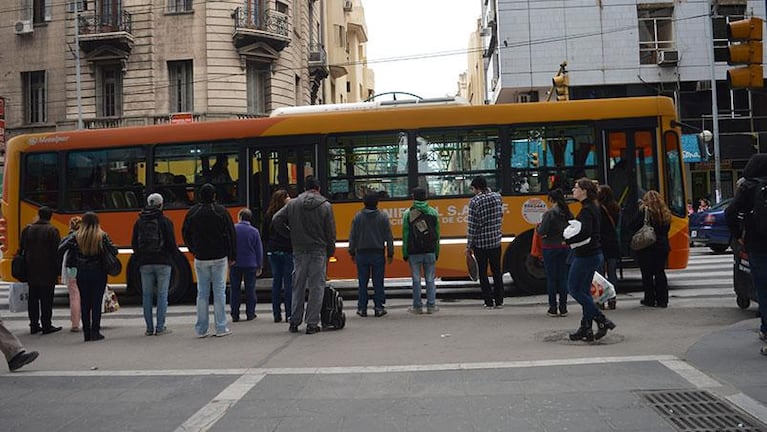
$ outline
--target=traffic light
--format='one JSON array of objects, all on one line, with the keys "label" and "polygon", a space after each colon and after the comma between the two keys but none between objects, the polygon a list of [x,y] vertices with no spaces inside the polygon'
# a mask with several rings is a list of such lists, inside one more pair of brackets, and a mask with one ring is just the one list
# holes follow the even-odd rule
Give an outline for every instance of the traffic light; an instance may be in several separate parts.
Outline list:
[{"label": "traffic light", "polygon": [[727,80],[730,88],[764,88],[763,69],[763,47],[762,43],[763,29],[763,22],[761,18],[752,17],[727,24],[727,33],[730,44],[728,48],[727,61],[728,65],[743,65],[740,67],[727,69]]},{"label": "traffic light", "polygon": [[566,71],[560,71],[552,80],[553,85],[556,95],[556,101],[565,101],[569,100],[569,78]]}]

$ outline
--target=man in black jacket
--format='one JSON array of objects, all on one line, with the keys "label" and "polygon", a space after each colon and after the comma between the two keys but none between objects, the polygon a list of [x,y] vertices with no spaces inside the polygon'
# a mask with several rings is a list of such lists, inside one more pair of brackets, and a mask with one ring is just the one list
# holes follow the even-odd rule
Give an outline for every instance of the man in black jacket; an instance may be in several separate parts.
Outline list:
[{"label": "man in black jacket", "polygon": [[60,270],[58,254],[58,245],[60,241],[59,231],[50,222],[52,212],[50,208],[43,206],[38,209],[38,220],[24,228],[21,234],[21,246],[24,251],[26,265],[28,269],[28,283],[29,287],[28,314],[30,322],[30,330],[33,335],[39,332],[48,334],[60,331],[61,327],[52,325],[52,310],[54,289]]},{"label": "man in black jacket", "polygon": [[[752,156],[744,168],[743,175],[745,179],[739,186],[734,199],[725,210],[725,217],[730,231],[733,237],[744,246],[748,254],[751,274],[754,286],[757,292],[761,322],[759,336],[761,340],[767,342],[767,233],[764,229],[766,214],[758,214],[763,211],[767,203],[756,201],[764,198],[765,194],[762,188],[767,188],[767,154],[761,153]],[[767,355],[767,346],[761,348],[761,354]]]},{"label": "man in black jacket", "polygon": [[[141,212],[138,219],[134,224],[132,236],[132,245],[134,256],[138,263],[141,277],[143,300],[143,312],[146,325],[146,336],[167,334],[170,330],[166,328],[165,321],[168,303],[168,292],[170,281],[173,256],[177,254],[177,249],[172,220],[163,215],[163,196],[154,192],[147,197],[147,205]],[[155,291],[157,296],[157,327],[154,326],[152,310]]]},{"label": "man in black jacket", "polygon": [[212,184],[206,183],[200,189],[198,194],[199,200],[188,212],[183,223],[182,232],[183,239],[189,250],[195,257],[194,264],[197,277],[197,321],[195,327],[197,337],[202,338],[209,336],[209,298],[212,284],[214,300],[215,335],[221,337],[231,334],[231,330],[227,327],[227,319],[225,311],[225,299],[227,267],[233,264],[236,256],[236,237],[234,225],[231,217],[224,207],[214,202],[216,190]]}]

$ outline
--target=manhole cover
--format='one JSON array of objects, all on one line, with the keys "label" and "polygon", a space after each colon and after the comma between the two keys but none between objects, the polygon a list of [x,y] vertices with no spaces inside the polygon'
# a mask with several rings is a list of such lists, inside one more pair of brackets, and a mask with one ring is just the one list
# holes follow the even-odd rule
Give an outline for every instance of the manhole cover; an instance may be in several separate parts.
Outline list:
[{"label": "manhole cover", "polygon": [[624,336],[613,332],[608,332],[608,334],[600,340],[591,342],[579,341],[570,341],[569,336],[570,330],[553,330],[551,331],[547,331],[536,333],[534,337],[538,340],[545,342],[551,342],[569,345],[582,345],[586,344],[607,345],[623,342],[626,338]]},{"label": "manhole cover", "polygon": [[651,405],[658,413],[678,430],[686,432],[748,432],[767,431],[767,426],[721,399],[706,391],[698,390],[665,390],[663,391],[641,391],[637,393]]}]

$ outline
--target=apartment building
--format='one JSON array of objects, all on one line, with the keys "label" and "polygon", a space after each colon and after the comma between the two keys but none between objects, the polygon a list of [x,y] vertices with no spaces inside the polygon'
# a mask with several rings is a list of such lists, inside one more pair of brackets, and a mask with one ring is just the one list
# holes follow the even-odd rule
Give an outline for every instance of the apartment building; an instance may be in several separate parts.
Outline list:
[{"label": "apartment building", "polygon": [[[767,94],[764,89],[730,89],[726,83],[727,23],[751,16],[765,17],[765,2],[761,0],[715,0],[712,15],[709,0],[582,0],[510,2],[502,0],[481,0],[483,9],[482,17],[485,47],[486,96],[490,103],[510,103],[548,100],[553,78],[563,61],[567,62],[570,99],[667,95],[676,101],[681,121],[693,127],[682,129],[689,137],[700,129],[712,129],[710,38],[706,29],[712,25],[722,161],[722,190],[724,198],[732,195],[735,182],[749,156],[758,151],[767,152]],[[691,162],[694,197],[711,195],[714,174],[711,162]]]},{"label": "apartment building", "polygon": [[483,30],[482,20],[478,19],[475,30],[470,34],[467,54],[468,62],[468,67],[466,72],[462,73],[459,78],[457,95],[465,99],[472,105],[480,105],[486,103],[485,76],[483,58],[484,53],[483,44],[483,34],[487,32]]},{"label": "apartment building", "polygon": [[[195,121],[266,116],[278,107],[361,100],[373,92],[373,74],[367,67],[364,44],[367,40],[363,10],[360,0],[5,0],[13,6],[0,9],[0,96],[3,100],[7,135],[78,128],[104,128],[167,123],[173,121]],[[343,39],[344,44],[336,44],[331,34]],[[332,34],[336,25],[344,30]],[[331,92],[340,85],[344,91]]]}]

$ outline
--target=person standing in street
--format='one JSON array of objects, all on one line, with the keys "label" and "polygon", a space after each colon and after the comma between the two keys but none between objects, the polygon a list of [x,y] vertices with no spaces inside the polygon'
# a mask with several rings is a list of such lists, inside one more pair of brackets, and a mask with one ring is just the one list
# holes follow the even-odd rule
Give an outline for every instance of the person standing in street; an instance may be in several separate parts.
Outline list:
[{"label": "person standing in street", "polygon": [[645,216],[655,232],[656,238],[655,243],[644,249],[636,251],[637,259],[641,273],[644,296],[640,302],[643,306],[664,308],[668,307],[668,285],[665,268],[670,251],[668,237],[671,221],[671,213],[662,196],[656,191],[650,190],[641,198],[640,211],[629,226],[632,233],[636,233],[644,224]]},{"label": "person standing in street", "polygon": [[[476,258],[479,270],[480,283],[486,309],[503,308],[504,294],[501,265],[501,249],[503,206],[501,196],[489,188],[485,177],[480,175],[473,179],[471,183],[471,191],[476,195],[469,201],[467,255],[473,253]],[[493,288],[491,289],[487,273],[488,263],[493,276]]]},{"label": "person standing in street", "polygon": [[[294,256],[294,281],[291,318],[289,322],[289,332],[298,333],[301,322],[306,321],[306,334],[314,334],[320,331],[320,316],[324,293],[328,258],[335,253],[336,230],[332,205],[320,192],[320,185],[317,179],[311,175],[306,177],[305,184],[306,190],[297,197],[291,200],[275,214],[272,223],[283,236],[290,237]],[[305,309],[304,300],[308,290],[308,300]]]},{"label": "person standing in street", "polygon": [[563,232],[569,221],[573,216],[566,201],[562,189],[553,189],[548,192],[548,200],[554,205],[544,213],[541,222],[536,229],[542,240],[542,249],[547,288],[549,308],[546,314],[551,317],[567,317],[567,284],[568,268],[567,261],[569,250],[563,236]]},{"label": "person standing in street", "polygon": [[26,351],[18,338],[8,330],[0,318],[0,349],[6,358],[9,370],[13,372],[26,365],[34,361],[40,354],[36,351]]},{"label": "person standing in street", "polygon": [[[170,282],[173,256],[178,253],[172,220],[163,215],[163,196],[157,192],[147,196],[147,206],[140,212],[138,220],[134,224],[132,235],[132,247],[134,251],[134,258],[138,262],[141,280],[143,311],[146,327],[145,335],[163,335],[171,332],[166,326],[166,316],[168,305],[168,293]],[[157,301],[157,320],[155,328],[153,317],[153,299],[156,293]]]},{"label": "person standing in street", "polygon": [[[734,239],[740,243],[748,254],[750,269],[754,288],[757,294],[760,317],[759,339],[767,343],[767,154],[760,153],[752,156],[747,163],[743,172],[744,180],[737,189],[734,199],[725,210],[725,217],[730,231]],[[761,348],[761,354],[767,355],[767,345]]]},{"label": "person standing in street", "polygon": [[63,246],[75,236],[81,225],[81,217],[77,216],[73,216],[69,221],[70,232],[61,241],[59,247],[59,253],[62,263],[61,282],[66,285],[68,289],[71,325],[70,332],[80,332],[81,315],[79,290],[76,279],[76,268],[71,268],[66,266],[68,256],[68,252],[63,252]]},{"label": "person standing in street", "polygon": [[281,308],[284,303],[285,321],[289,321],[291,314],[293,270],[293,257],[290,237],[286,237],[276,230],[272,223],[273,217],[291,199],[285,189],[279,189],[273,193],[267,209],[263,227],[261,232],[263,235],[262,240],[265,245],[272,275],[272,289],[271,294],[274,323],[282,322]]},{"label": "person standing in street", "polygon": [[250,321],[256,318],[256,277],[260,275],[263,267],[263,248],[259,231],[251,223],[253,218],[251,210],[244,208],[238,212],[238,222],[235,227],[237,251],[235,261],[230,268],[230,302],[232,321],[237,323],[240,319],[241,285],[244,278],[244,289],[246,297],[246,320]]},{"label": "person standing in street", "polygon": [[67,261],[65,265],[70,268],[76,268],[77,286],[80,291],[81,313],[84,341],[99,341],[105,338],[100,332],[100,326],[104,294],[107,281],[107,272],[104,266],[103,254],[108,253],[117,256],[118,252],[107,233],[102,230],[100,226],[98,216],[92,212],[87,212],[82,217],[81,226],[72,239],[63,245],[62,253],[67,253]]},{"label": "person standing in street", "polygon": [[371,276],[374,289],[374,311],[375,317],[381,317],[387,314],[385,307],[384,276],[385,270],[385,263],[392,264],[394,252],[392,231],[388,215],[377,208],[379,198],[377,193],[370,191],[363,197],[364,208],[357,213],[352,221],[349,237],[349,245],[348,250],[352,260],[357,265],[358,279],[358,296],[357,315],[367,317],[368,293],[368,282]]},{"label": "person standing in street", "polygon": [[61,327],[52,325],[52,313],[54,290],[60,271],[58,251],[60,240],[59,231],[50,223],[52,212],[50,208],[44,206],[39,208],[37,220],[23,229],[21,235],[21,247],[24,251],[26,265],[29,270],[28,275],[29,296],[28,301],[28,315],[30,322],[30,331],[33,335],[37,333],[48,334],[60,331]]},{"label": "person standing in street", "polygon": [[436,287],[435,282],[436,262],[439,256],[440,238],[440,232],[439,215],[436,209],[428,205],[426,188],[417,187],[413,189],[413,205],[403,214],[403,244],[402,248],[403,258],[410,265],[412,284],[412,305],[408,310],[413,314],[423,314],[423,305],[421,295],[421,271],[423,271],[427,294],[426,311],[429,315],[439,310],[436,304]]},{"label": "person standing in street", "polygon": [[185,243],[194,257],[194,266],[197,279],[197,317],[195,328],[197,338],[204,338],[210,335],[209,328],[209,299],[212,288],[214,303],[215,336],[222,337],[231,334],[231,330],[227,327],[227,320],[225,311],[227,266],[235,261],[236,253],[236,235],[232,219],[226,209],[215,202],[216,189],[211,183],[206,183],[198,190],[199,202],[190,208],[183,222],[182,235]]},{"label": "person standing in street", "polygon": [[[578,179],[573,189],[573,197],[581,203],[582,207],[575,220],[571,220],[564,232],[565,241],[573,250],[573,257],[568,276],[568,290],[570,295],[582,306],[583,314],[580,327],[568,336],[573,341],[579,340],[590,341],[604,337],[609,330],[615,329],[615,324],[606,318],[594,303],[590,290],[594,273],[603,266],[603,257],[601,244],[600,211],[597,204],[597,185],[591,180],[587,178]],[[592,321],[598,322],[598,332],[594,334],[592,328]]]}]

